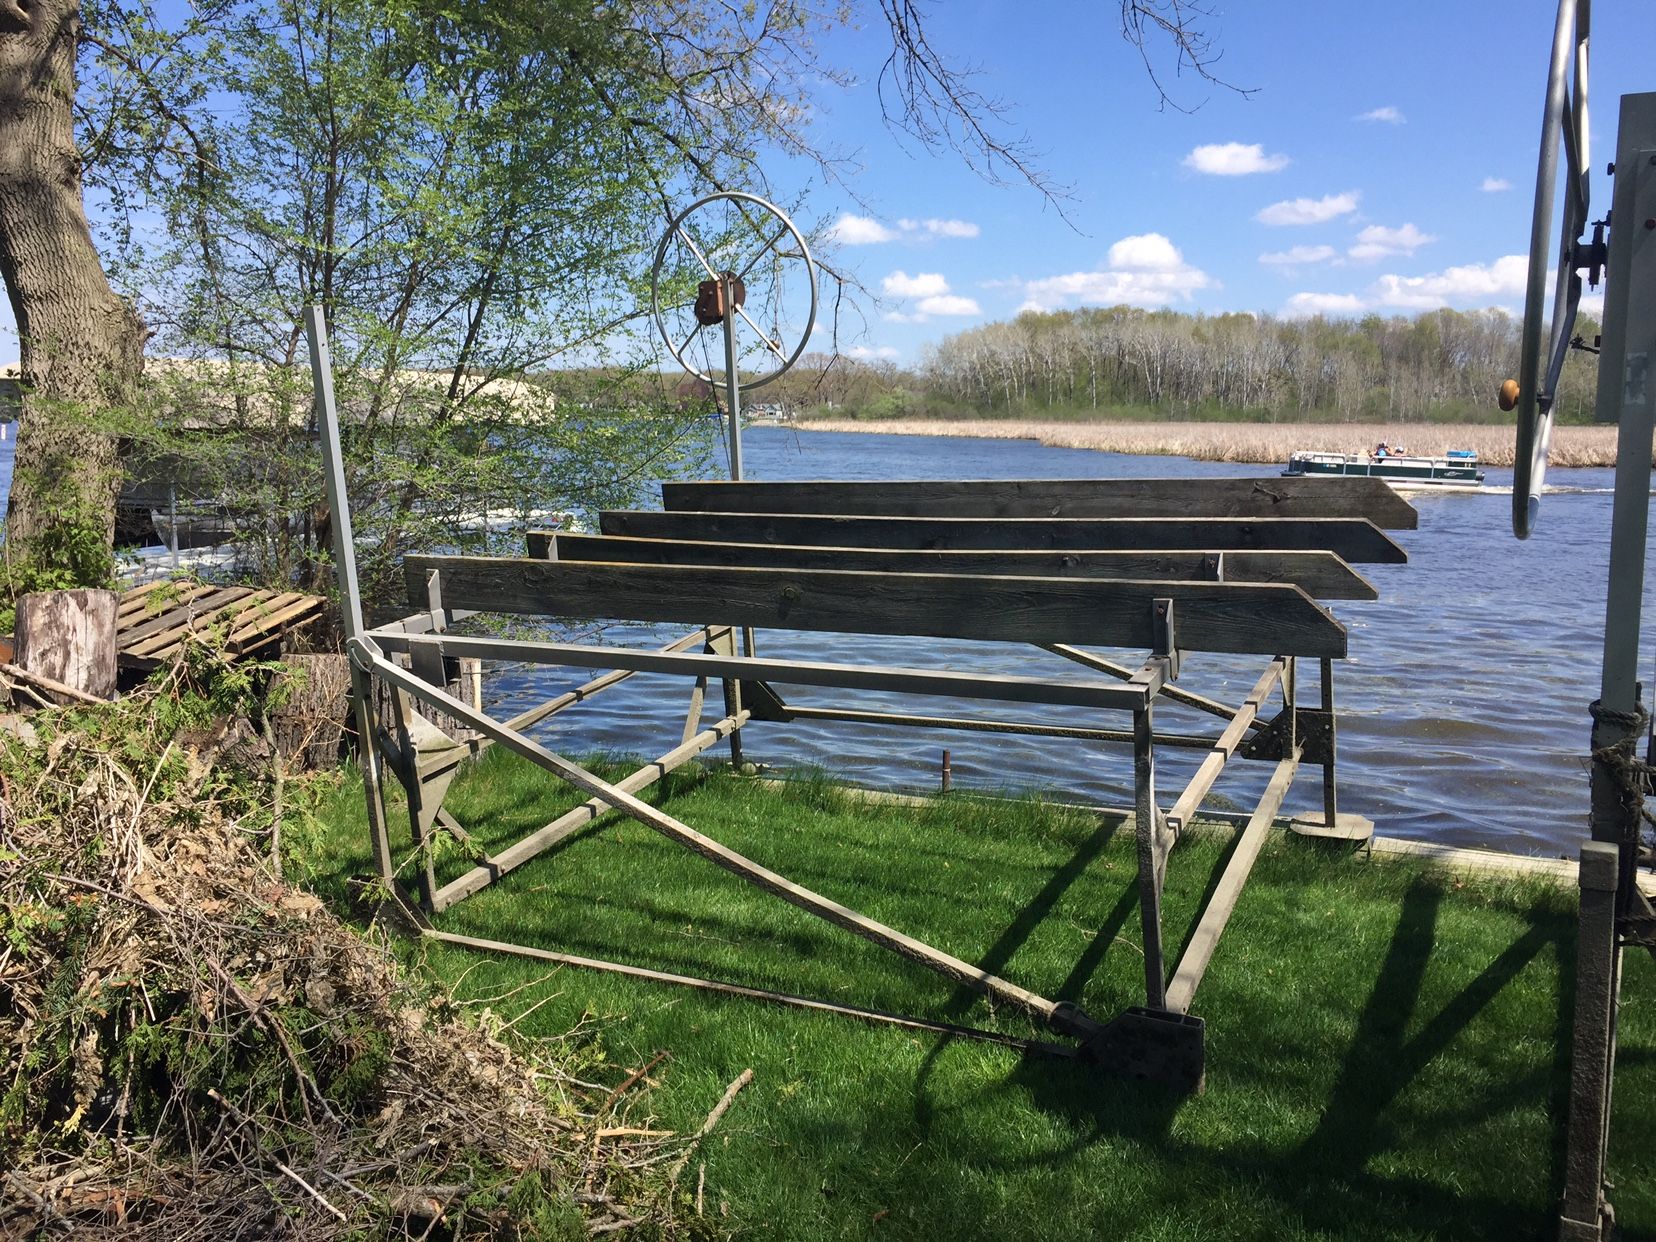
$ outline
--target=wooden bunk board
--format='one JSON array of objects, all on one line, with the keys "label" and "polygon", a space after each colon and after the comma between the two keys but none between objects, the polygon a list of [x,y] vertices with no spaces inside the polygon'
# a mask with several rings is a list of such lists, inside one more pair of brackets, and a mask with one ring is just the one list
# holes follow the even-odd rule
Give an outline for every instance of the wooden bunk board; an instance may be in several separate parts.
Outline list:
[{"label": "wooden bunk board", "polygon": [[791,630],[1150,648],[1156,641],[1152,610],[1155,599],[1173,598],[1178,646],[1185,650],[1342,658],[1346,655],[1346,628],[1302,590],[1292,584],[862,572],[849,570],[610,563],[454,556],[408,556],[403,563],[410,600],[423,600],[429,571],[439,570],[443,602],[449,609],[698,624],[714,623]]},{"label": "wooden bunk board", "polygon": [[881,572],[1036,577],[1285,583],[1297,586],[1315,599],[1378,599],[1376,587],[1337,555],[1326,551],[1212,551],[1195,550],[1093,551],[964,550],[855,548],[640,538],[532,530],[527,533],[528,555],[540,560],[843,570]]},{"label": "wooden bunk board", "polygon": [[1406,552],[1369,519],[1348,517],[1274,518],[1175,517],[1047,518],[903,517],[779,513],[633,511],[605,511],[599,515],[600,534],[647,538],[838,547],[947,550],[1150,551],[1332,551],[1349,563],[1406,563]]},{"label": "wooden bunk board", "polygon": [[186,638],[192,634],[213,640],[226,654],[239,657],[258,653],[278,642],[287,631],[314,620],[326,606],[324,597],[294,592],[278,592],[239,586],[222,587],[196,582],[155,581],[124,592],[117,607],[116,636],[118,663],[123,667],[147,671],[175,657]]},{"label": "wooden bunk board", "polygon": [[663,506],[670,511],[884,516],[889,517],[1136,518],[1364,518],[1383,529],[1416,529],[1419,514],[1400,494],[1379,478],[1246,477],[1242,478],[1124,478],[1061,480],[968,480],[671,482],[662,484]]}]

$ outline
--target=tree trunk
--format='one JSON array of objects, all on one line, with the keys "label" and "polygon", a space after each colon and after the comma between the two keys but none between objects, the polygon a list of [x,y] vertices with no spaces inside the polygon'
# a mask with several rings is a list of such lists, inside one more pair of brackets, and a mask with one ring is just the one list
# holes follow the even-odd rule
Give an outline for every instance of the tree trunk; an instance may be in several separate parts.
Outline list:
[{"label": "tree trunk", "polygon": [[111,289],[93,243],[83,204],[80,161],[73,134],[75,60],[80,27],[78,0],[0,0],[0,268],[14,313],[21,346],[22,395],[15,463],[6,519],[13,555],[90,585],[108,575],[119,477],[117,440],[98,429],[99,414],[127,400],[141,368],[145,330],[135,311]]}]

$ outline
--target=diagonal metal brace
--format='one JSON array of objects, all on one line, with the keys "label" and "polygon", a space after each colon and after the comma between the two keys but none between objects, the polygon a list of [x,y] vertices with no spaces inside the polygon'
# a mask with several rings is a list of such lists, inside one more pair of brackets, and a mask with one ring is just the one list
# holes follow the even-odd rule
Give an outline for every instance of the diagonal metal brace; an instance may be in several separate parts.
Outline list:
[{"label": "diagonal metal brace", "polygon": [[364,636],[350,640],[347,650],[353,663],[427,703],[431,703],[619,811],[771,894],[959,983],[969,986],[1045,1021],[1054,1028],[1084,1040],[1099,1030],[1099,1024],[1073,1005],[1051,1001],[978,967],[915,939],[802,886],[728,848],[465,703],[454,701],[387,659],[372,640]]}]

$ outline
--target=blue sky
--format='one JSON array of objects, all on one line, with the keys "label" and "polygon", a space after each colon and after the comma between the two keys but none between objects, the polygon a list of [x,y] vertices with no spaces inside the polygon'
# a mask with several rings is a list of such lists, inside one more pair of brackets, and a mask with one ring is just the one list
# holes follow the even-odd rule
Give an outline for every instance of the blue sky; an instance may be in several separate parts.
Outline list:
[{"label": "blue sky", "polygon": [[[988,186],[950,158],[906,153],[883,131],[868,84],[824,99],[818,136],[863,150],[856,197],[826,189],[809,200],[839,236],[837,260],[885,297],[846,351],[912,364],[928,341],[1020,310],[1128,303],[1204,312],[1411,314],[1434,306],[1521,308],[1541,109],[1555,6],[1542,0],[1230,5],[1211,22],[1222,77],[1256,91],[1246,98],[1157,64],[1173,98],[1193,111],[1158,110],[1158,98],[1133,50],[1120,39],[1115,3],[941,0],[932,28],[940,49],[981,67],[980,90],[1008,101],[1054,179],[1074,188],[1065,220],[1028,188]],[[1655,88],[1656,3],[1614,0],[1596,5],[1591,85],[1595,207],[1607,206],[1618,96]],[[872,27],[839,50],[873,77],[883,32]]]},{"label": "blue sky", "polygon": [[[1126,303],[1204,312],[1409,314],[1435,306],[1520,308],[1540,114],[1555,5],[1544,0],[1292,4],[1277,0],[1216,8],[1209,23],[1223,78],[1254,91],[1246,97],[1174,70],[1165,48],[1152,49],[1165,86],[1186,112],[1162,107],[1136,52],[1120,38],[1118,5],[1106,0],[935,0],[929,29],[935,46],[953,61],[977,66],[979,90],[1008,104],[1013,133],[1025,133],[1053,181],[1071,187],[1062,215],[1026,185],[989,185],[952,156],[905,147],[882,125],[873,85],[887,46],[882,24],[835,35],[824,56],[859,76],[856,86],[823,89],[812,123],[815,142],[856,154],[854,190],[812,181],[805,169],[773,164],[778,196],[803,195],[802,220],[829,230],[833,260],[878,298],[842,320],[841,348],[861,356],[915,364],[929,341],[1021,310]],[[1596,5],[1591,83],[1595,206],[1607,204],[1617,99],[1622,92],[1656,89],[1656,6],[1648,0],[1612,0]],[[0,308],[0,362],[17,356],[8,308]]]}]

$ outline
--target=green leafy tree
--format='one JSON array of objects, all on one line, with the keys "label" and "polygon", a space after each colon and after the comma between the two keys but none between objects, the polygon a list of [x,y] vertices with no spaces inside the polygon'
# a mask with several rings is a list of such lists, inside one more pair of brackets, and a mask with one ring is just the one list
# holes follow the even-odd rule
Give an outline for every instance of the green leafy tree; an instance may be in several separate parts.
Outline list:
[{"label": "green leafy tree", "polygon": [[[596,496],[652,470],[651,446],[686,451],[661,410],[647,435],[602,436],[595,420],[571,420],[546,452],[503,454],[555,394],[504,394],[527,373],[614,343],[638,304],[636,260],[667,204],[691,188],[764,185],[758,164],[769,151],[812,160],[828,178],[841,172],[834,154],[809,147],[801,123],[815,90],[844,76],[817,53],[821,34],[869,14],[889,29],[891,53],[878,82],[890,124],[927,146],[953,147],[984,175],[1048,186],[990,98],[931,44],[919,0],[770,0],[737,6],[710,0],[547,0],[537,5],[416,0],[204,0],[188,10],[96,0],[0,0],[0,265],[22,339],[23,423],[7,520],[10,549],[69,581],[106,577],[122,436],[154,456],[189,445],[203,479],[218,471],[249,478],[267,514],[273,568],[314,563],[327,514],[300,523],[306,408],[300,344],[298,307],[319,300],[331,311],[356,455],[390,483],[369,498],[387,560],[419,535],[414,518],[493,494],[498,480],[555,505],[579,490],[525,462],[587,463]],[[1187,0],[1122,0],[1122,34],[1143,52],[1164,37],[1179,65],[1207,78],[1213,59]],[[147,331],[164,351],[222,363],[210,396],[190,396],[182,374],[139,389]],[[82,208],[82,172],[99,192],[116,288],[146,295],[144,319],[111,285]],[[446,494],[432,489],[467,476],[452,455],[467,443],[498,469]],[[247,434],[206,454],[203,431],[229,426]],[[447,378],[435,400],[414,374]],[[592,445],[627,452],[599,466]]]}]

